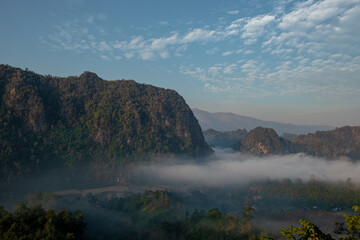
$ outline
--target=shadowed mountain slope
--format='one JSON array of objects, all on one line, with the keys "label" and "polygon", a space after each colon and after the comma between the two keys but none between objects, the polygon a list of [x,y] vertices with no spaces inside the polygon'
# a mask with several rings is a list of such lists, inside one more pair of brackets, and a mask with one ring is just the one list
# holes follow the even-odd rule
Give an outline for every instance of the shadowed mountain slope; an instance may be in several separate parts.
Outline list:
[{"label": "shadowed mountain slope", "polygon": [[220,147],[224,148],[229,147],[238,142],[241,138],[247,134],[247,131],[244,129],[239,129],[232,131],[227,131],[223,132],[217,131],[213,129],[208,129],[203,132],[205,140],[209,145],[216,147]]},{"label": "shadowed mountain slope", "polygon": [[137,83],[131,80],[104,81],[92,72],[85,72],[78,77],[73,76],[65,78],[49,76],[43,76],[30,71],[26,71],[6,65],[0,65],[0,168],[2,181],[7,181],[10,175],[21,175],[30,173],[37,169],[47,169],[62,166],[71,167],[84,163],[126,163],[144,155],[175,154],[190,156],[199,156],[208,154],[213,151],[204,140],[202,132],[197,120],[183,98],[176,91]]}]

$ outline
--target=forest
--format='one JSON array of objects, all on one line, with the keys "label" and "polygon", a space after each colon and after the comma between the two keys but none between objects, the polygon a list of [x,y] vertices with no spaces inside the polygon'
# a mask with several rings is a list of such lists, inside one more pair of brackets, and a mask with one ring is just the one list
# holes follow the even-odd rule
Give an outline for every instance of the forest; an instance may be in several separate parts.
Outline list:
[{"label": "forest", "polygon": [[[360,189],[349,180],[345,182],[329,183],[312,180],[307,182],[286,180],[266,180],[252,183],[242,188],[225,189],[213,188],[192,189],[183,192],[172,190],[146,190],[138,193],[125,191],[120,197],[119,192],[89,193],[85,195],[67,194],[61,195],[36,191],[32,194],[28,194],[24,199],[13,207],[13,211],[6,211],[2,206],[0,212],[0,239],[7,239],[264,239],[360,239],[360,223],[359,206],[352,206],[358,201],[360,194]],[[329,218],[322,220],[333,226],[332,232],[323,232],[318,225],[306,219],[299,219],[298,224],[289,223],[281,229],[267,229],[258,221],[263,216],[276,213],[288,214],[294,211],[319,211],[340,213],[343,217],[333,225]]]}]

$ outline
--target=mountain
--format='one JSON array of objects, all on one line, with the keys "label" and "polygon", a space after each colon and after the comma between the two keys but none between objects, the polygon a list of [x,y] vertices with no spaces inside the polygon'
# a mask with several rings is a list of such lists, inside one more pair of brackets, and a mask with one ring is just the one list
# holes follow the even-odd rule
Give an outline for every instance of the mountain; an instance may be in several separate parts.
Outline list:
[{"label": "mountain", "polygon": [[323,157],[330,158],[334,158],[342,156],[346,156],[354,160],[360,160],[360,126],[350,127],[351,126],[346,126],[330,131],[318,131],[312,134],[302,135],[297,136],[291,141],[295,152],[304,152],[310,155]]},{"label": "mountain", "polygon": [[104,165],[108,166],[114,163],[127,163],[148,155],[173,154],[197,157],[211,153],[211,149],[204,140],[202,132],[197,120],[183,98],[176,91],[137,83],[131,80],[106,81],[98,77],[95,73],[85,72],[78,77],[71,76],[66,78],[54,77],[49,75],[43,76],[30,71],[26,71],[6,65],[0,65],[0,164],[1,181],[11,181],[11,176],[24,175],[40,169],[51,169],[59,167],[73,168],[82,164]]},{"label": "mountain", "polygon": [[203,131],[210,128],[214,129],[218,131],[229,131],[239,129],[245,129],[248,131],[257,127],[260,126],[273,129],[280,135],[285,133],[296,134],[305,134],[317,131],[331,130],[335,128],[330,126],[304,125],[296,125],[287,123],[283,123],[272,121],[265,121],[250,117],[238,115],[233,113],[228,113],[222,112],[212,113],[195,108],[192,109],[195,116],[198,120],[201,127]]},{"label": "mountain", "polygon": [[246,153],[249,153],[260,156],[272,154],[280,154],[289,153],[290,147],[290,143],[289,141],[279,137],[275,131],[270,128],[256,127],[243,137],[243,138],[231,147],[235,150]]},{"label": "mountain", "polygon": [[260,127],[253,129],[232,146],[233,149],[244,153],[249,153],[262,156],[272,154],[300,153],[304,153],[308,155],[327,158],[328,159],[333,159],[338,157],[345,156],[353,160],[360,160],[360,126],[353,127],[345,126],[334,130],[324,131],[319,131],[310,134],[297,136],[289,140],[279,137],[273,129]]},{"label": "mountain", "polygon": [[245,129],[238,129],[234,131],[227,131],[223,132],[217,131],[213,129],[208,129],[204,131],[203,130],[204,137],[206,142],[210,145],[216,147],[221,147],[225,148],[231,146],[237,142],[244,136],[248,133]]}]

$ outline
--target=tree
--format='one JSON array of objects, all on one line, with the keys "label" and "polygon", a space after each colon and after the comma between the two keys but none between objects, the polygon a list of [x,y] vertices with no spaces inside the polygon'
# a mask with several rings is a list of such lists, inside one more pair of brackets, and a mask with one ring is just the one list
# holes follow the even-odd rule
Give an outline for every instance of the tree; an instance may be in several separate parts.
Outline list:
[{"label": "tree", "polygon": [[[344,214],[345,221],[345,225],[344,223],[336,223],[336,230],[333,232],[336,234],[346,235],[347,236],[340,238],[343,240],[353,240],[360,239],[360,215],[356,214],[352,215]],[[353,209],[355,213],[360,211],[360,206],[353,206]]]},{"label": "tree", "polygon": [[[324,234],[319,228],[319,227],[309,221],[305,220],[299,220],[300,227],[298,227],[291,225],[286,229],[283,229],[280,231],[283,236],[288,240],[335,240],[332,236],[328,234]],[[295,237],[300,237],[298,238]]]},{"label": "tree", "polygon": [[[279,232],[288,240],[335,240],[335,238],[329,234],[323,233],[319,228],[319,227],[309,221],[305,220],[299,220],[299,224],[302,225],[298,227],[290,225],[287,229],[283,229]],[[345,220],[345,224],[343,223],[335,223],[336,227],[335,234],[340,235],[344,235],[339,239],[344,240],[355,240],[360,239],[360,215],[358,214],[351,215],[345,214],[344,216]],[[360,206],[353,206],[355,213],[360,211]]]},{"label": "tree", "polygon": [[73,213],[68,210],[55,211],[54,209],[44,210],[40,205],[31,207],[27,207],[24,203],[20,203],[14,213],[9,213],[0,205],[0,239],[6,240],[29,239],[52,239],[56,240],[65,239],[70,240],[77,239],[81,239],[86,225],[83,221],[82,213],[80,211],[76,211]]}]

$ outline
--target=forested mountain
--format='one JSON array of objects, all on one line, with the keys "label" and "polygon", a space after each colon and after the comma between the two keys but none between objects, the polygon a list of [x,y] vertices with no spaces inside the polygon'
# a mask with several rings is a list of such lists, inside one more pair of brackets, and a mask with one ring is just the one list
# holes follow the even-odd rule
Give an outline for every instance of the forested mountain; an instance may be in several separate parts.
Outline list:
[{"label": "forested mountain", "polygon": [[273,121],[265,121],[251,117],[239,115],[233,113],[227,112],[222,112],[212,113],[198,109],[192,109],[195,116],[199,121],[200,125],[204,132],[207,129],[211,128],[218,131],[230,131],[238,129],[245,129],[249,131],[259,126],[267,128],[271,128],[275,130],[280,136],[285,133],[296,134],[305,134],[312,133],[316,131],[331,130],[335,128],[330,126],[304,125],[298,125],[286,123],[282,123]]},{"label": "forested mountain", "polygon": [[274,130],[270,128],[257,127],[252,130],[245,136],[239,141],[232,146],[233,149],[242,152],[246,153],[250,153],[262,156],[262,155],[277,154],[289,153],[291,149],[290,142],[282,138],[280,138]]},{"label": "forested mountain", "polygon": [[348,157],[354,160],[360,160],[360,127],[353,127],[345,126],[334,130],[326,131],[318,131],[312,134],[302,135],[297,136],[289,140],[279,137],[273,129],[258,127],[252,130],[239,141],[231,147],[238,151],[255,154],[256,155],[281,154],[286,153],[305,153],[309,155],[328,158],[330,159],[342,156]]},{"label": "forested mountain", "polygon": [[204,131],[203,132],[205,140],[209,145],[217,147],[229,147],[238,142],[241,138],[247,134],[247,131],[244,129],[239,129],[232,131],[227,131],[223,132],[217,131],[213,129],[208,129]]},{"label": "forested mountain", "polygon": [[146,155],[163,154],[177,154],[189,156],[199,156],[211,153],[211,149],[204,140],[201,129],[191,110],[181,96],[173,90],[159,88],[129,80],[105,81],[92,72],[85,72],[78,77],[73,76],[65,78],[40,75],[30,71],[26,71],[6,65],[0,65],[0,169],[2,182],[11,181],[11,176],[27,174],[37,169],[47,169],[61,166],[72,167],[82,163],[102,163],[107,164],[128,162]]},{"label": "forested mountain", "polygon": [[330,131],[319,131],[312,134],[302,135],[296,137],[291,141],[295,152],[304,152],[310,155],[331,158],[335,158],[341,156],[346,156],[352,159],[360,160],[360,126],[355,126],[353,127],[347,126]]}]

